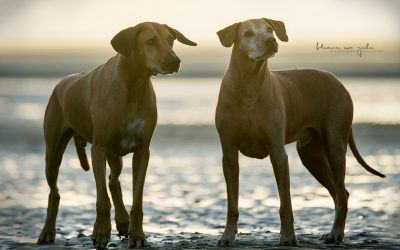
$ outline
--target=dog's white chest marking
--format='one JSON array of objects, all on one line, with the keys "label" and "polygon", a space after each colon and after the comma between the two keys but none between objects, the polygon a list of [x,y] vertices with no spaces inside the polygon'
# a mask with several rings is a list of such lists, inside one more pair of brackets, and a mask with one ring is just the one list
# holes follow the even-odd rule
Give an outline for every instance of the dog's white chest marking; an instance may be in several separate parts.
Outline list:
[{"label": "dog's white chest marking", "polygon": [[123,129],[122,136],[120,143],[120,145],[122,149],[130,152],[136,146],[138,137],[142,132],[145,124],[145,120],[141,119],[137,119],[130,123],[129,123],[125,129]]}]

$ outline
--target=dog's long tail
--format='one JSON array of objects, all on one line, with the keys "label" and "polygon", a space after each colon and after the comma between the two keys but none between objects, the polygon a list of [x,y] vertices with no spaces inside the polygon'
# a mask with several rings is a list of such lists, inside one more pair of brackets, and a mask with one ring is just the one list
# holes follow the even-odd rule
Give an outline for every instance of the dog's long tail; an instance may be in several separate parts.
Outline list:
[{"label": "dog's long tail", "polygon": [[369,166],[364,160],[358,151],[358,150],[355,143],[352,130],[350,132],[349,140],[349,144],[350,148],[358,162],[369,172],[380,177],[385,178],[386,176]]},{"label": "dog's long tail", "polygon": [[85,149],[86,143],[87,142],[82,139],[76,134],[74,134],[73,137],[76,149],[80,163],[82,168],[86,171],[90,170],[90,165],[89,165]]}]

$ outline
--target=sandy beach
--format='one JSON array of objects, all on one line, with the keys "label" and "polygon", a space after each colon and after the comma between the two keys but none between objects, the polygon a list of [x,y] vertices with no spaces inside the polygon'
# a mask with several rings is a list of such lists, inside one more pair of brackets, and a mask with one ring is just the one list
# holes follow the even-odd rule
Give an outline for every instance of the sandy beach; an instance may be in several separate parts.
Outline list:
[{"label": "sandy beach", "polygon": [[[144,192],[144,230],[152,249],[217,249],[216,244],[224,228],[226,212],[226,193],[221,164],[221,152],[216,131],[211,122],[218,88],[218,82],[207,89],[199,83],[186,87],[184,97],[167,82],[157,87],[160,118],[151,147],[151,154]],[[91,235],[95,218],[95,185],[92,171],[85,172],[81,169],[73,145],[69,145],[63,159],[58,182],[61,198],[57,224],[56,243],[52,245],[38,246],[36,242],[46,215],[48,188],[44,173],[44,148],[41,128],[43,112],[52,84],[44,85],[38,82],[48,81],[55,85],[55,79],[48,79],[20,80],[23,84],[16,84],[17,80],[1,79],[0,84],[0,119],[0,249],[92,249]],[[302,247],[310,249],[400,249],[400,195],[400,125],[381,125],[369,123],[358,117],[353,128],[359,150],[370,165],[388,176],[384,179],[369,174],[361,167],[350,152],[347,157],[346,186],[350,193],[345,240],[341,245],[324,244],[319,238],[321,234],[329,232],[334,216],[333,202],[326,191],[301,164],[293,144],[287,146],[290,166],[292,199],[296,232]],[[240,207],[239,230],[234,249],[288,249],[276,247],[279,237],[280,224],[279,217],[279,202],[275,180],[269,159],[259,160],[240,157]],[[132,200],[131,165],[132,154],[124,158],[124,168],[120,177],[125,203],[129,212]],[[112,222],[112,236],[108,248],[113,249],[125,249],[128,240],[118,238],[114,220]],[[369,109],[361,105],[360,110]],[[359,86],[353,85],[352,91]],[[8,84],[13,81],[12,87]]]}]

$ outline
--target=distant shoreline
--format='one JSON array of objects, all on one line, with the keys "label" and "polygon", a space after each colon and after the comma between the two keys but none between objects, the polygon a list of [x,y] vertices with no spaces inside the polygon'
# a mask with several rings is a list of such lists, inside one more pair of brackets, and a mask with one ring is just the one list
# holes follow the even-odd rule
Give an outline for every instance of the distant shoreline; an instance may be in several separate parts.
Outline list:
[{"label": "distant shoreline", "polygon": [[[268,65],[271,70],[275,70],[299,68],[315,68],[329,71],[340,77],[400,77],[400,61],[391,53],[387,52],[360,58],[357,56],[345,54],[317,53],[314,51],[300,51],[296,52],[284,52],[268,60]],[[6,53],[0,51],[0,77],[62,77],[69,74],[90,70],[105,62],[116,53],[112,51],[103,51],[91,50],[89,51],[75,51],[55,52],[51,53],[47,51],[21,52],[12,52]],[[182,60],[181,69],[174,77],[222,77],[229,63],[230,53],[229,49],[204,48],[199,52],[192,52],[184,50],[176,51]]]}]

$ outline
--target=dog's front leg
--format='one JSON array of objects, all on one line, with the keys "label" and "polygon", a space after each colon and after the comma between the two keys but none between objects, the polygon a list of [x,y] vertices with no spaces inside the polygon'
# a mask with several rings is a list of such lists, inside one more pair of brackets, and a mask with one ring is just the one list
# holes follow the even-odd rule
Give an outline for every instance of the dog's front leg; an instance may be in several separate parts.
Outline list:
[{"label": "dog's front leg", "polygon": [[280,238],[279,245],[293,245],[298,246],[299,244],[295,235],[294,226],[293,224],[294,222],[291,202],[290,189],[290,181],[288,159],[283,143],[282,145],[269,147],[270,151],[271,162],[273,166],[274,173],[277,184],[280,201],[280,215],[281,225]]},{"label": "dog's front leg", "polygon": [[130,215],[130,230],[128,248],[138,248],[148,245],[145,235],[143,231],[143,211],[142,206],[143,194],[143,190],[145,179],[149,158],[150,153],[148,147],[140,149],[134,153],[132,166],[133,188],[133,201],[131,210]]},{"label": "dog's front leg", "polygon": [[107,149],[104,147],[93,145],[91,150],[93,170],[96,184],[97,197],[96,206],[96,220],[94,226],[92,238],[94,246],[97,248],[105,248],[110,238],[111,230],[111,225],[110,214],[111,204],[107,193],[106,176],[106,157]]},{"label": "dog's front leg", "polygon": [[239,171],[238,154],[238,150],[232,147],[223,147],[223,157],[222,161],[223,165],[223,171],[226,183],[227,193],[227,198],[228,208],[227,215],[226,224],[224,232],[222,236],[218,242],[218,245],[222,247],[229,246],[234,246],[235,238],[237,231],[237,223],[239,215],[238,205],[239,185]]}]

